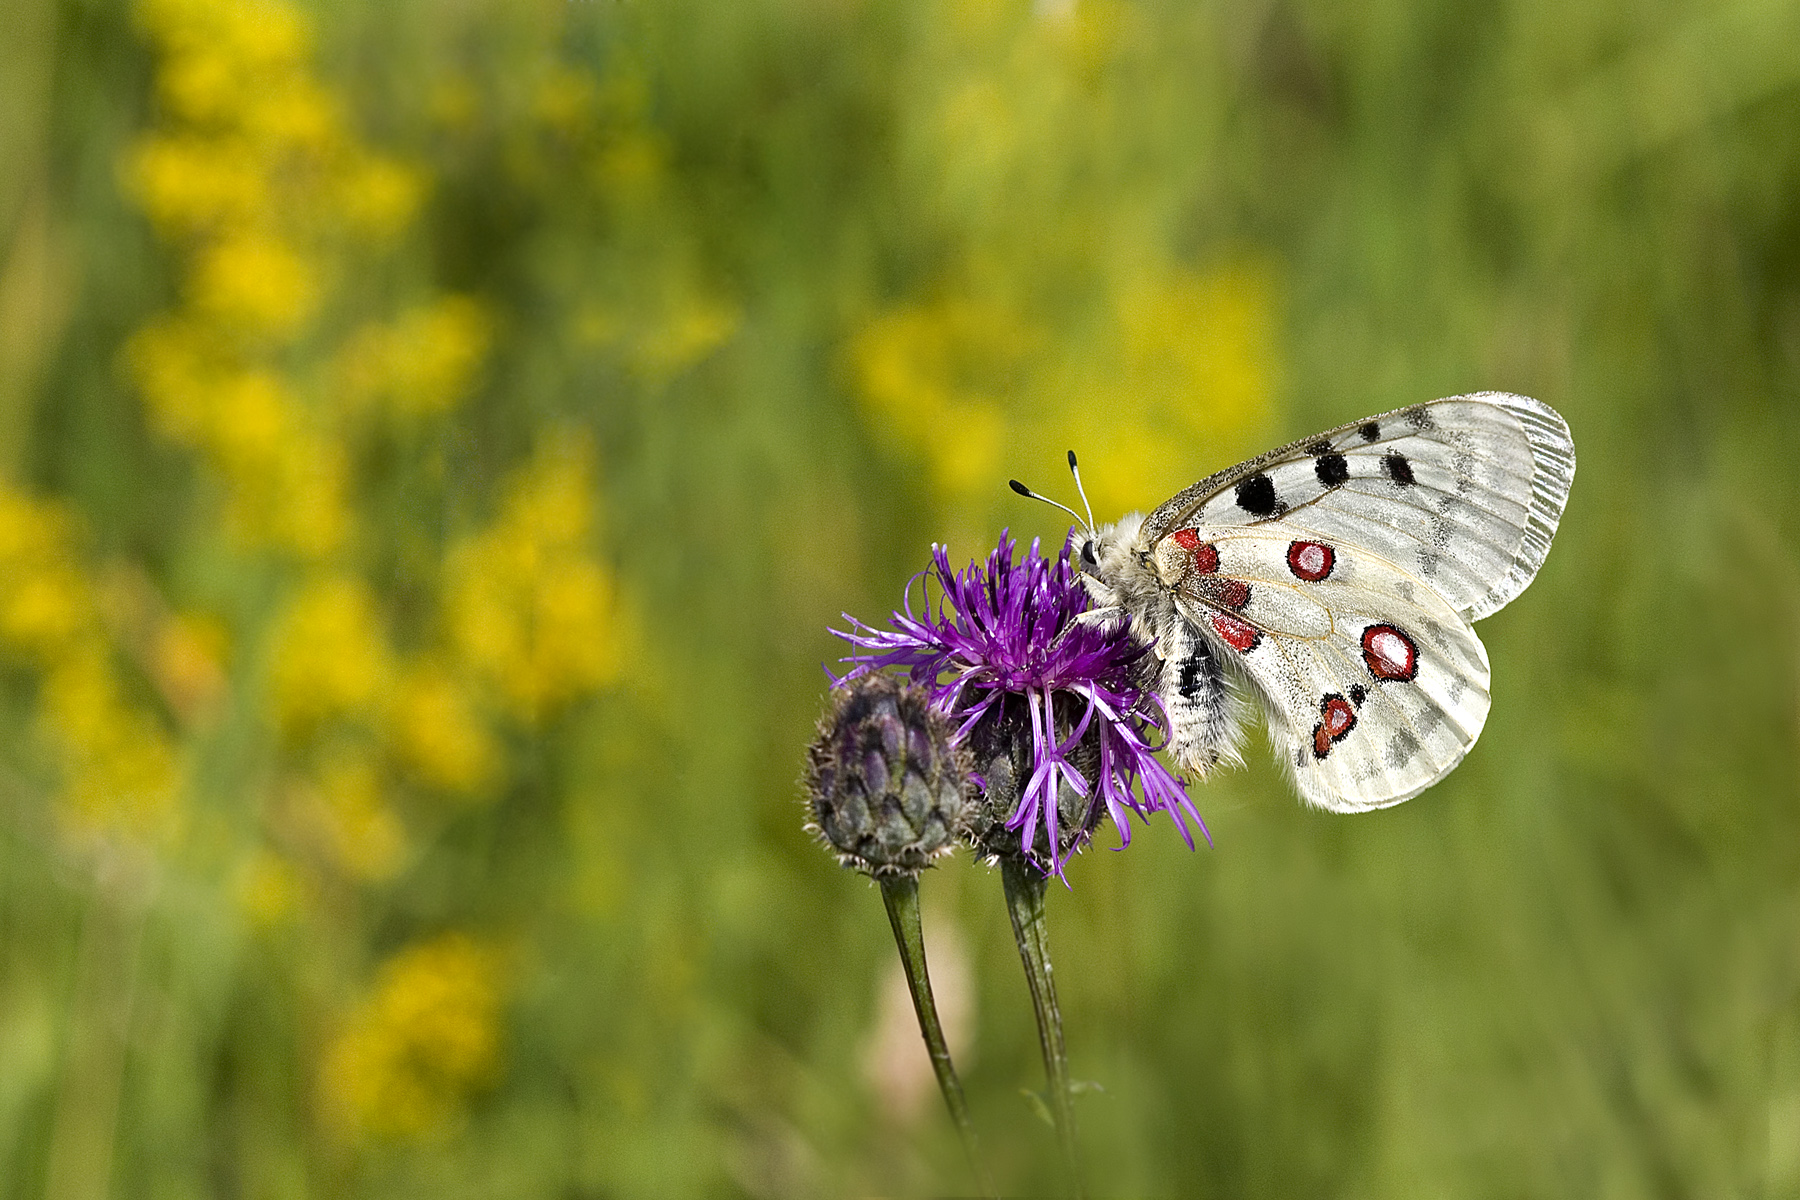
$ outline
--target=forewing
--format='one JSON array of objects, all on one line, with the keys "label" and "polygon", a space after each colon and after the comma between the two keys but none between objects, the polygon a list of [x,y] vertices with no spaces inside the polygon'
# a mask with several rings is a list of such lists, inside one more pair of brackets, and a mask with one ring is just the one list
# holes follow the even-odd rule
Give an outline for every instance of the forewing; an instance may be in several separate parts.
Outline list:
[{"label": "forewing", "polygon": [[1306,802],[1333,811],[1360,811],[1399,803],[1428,787],[1457,765],[1481,733],[1489,708],[1489,668],[1485,649],[1466,620],[1437,592],[1394,564],[1358,547],[1339,546],[1329,560],[1309,541],[1266,526],[1216,535],[1220,577],[1247,586],[1249,594],[1237,608],[1216,603],[1218,588],[1194,574],[1177,587],[1177,605],[1251,685],[1266,711],[1271,739]]},{"label": "forewing", "polygon": [[1362,548],[1394,564],[1443,596],[1464,620],[1474,620],[1494,612],[1520,593],[1542,565],[1564,507],[1576,464],[1567,426],[1556,412],[1537,400],[1504,393],[1479,393],[1434,401],[1360,421],[1290,444],[1202,481],[1163,504],[1145,520],[1141,537],[1151,546],[1180,529],[1194,529],[1203,537],[1278,524],[1280,530],[1328,545]]}]

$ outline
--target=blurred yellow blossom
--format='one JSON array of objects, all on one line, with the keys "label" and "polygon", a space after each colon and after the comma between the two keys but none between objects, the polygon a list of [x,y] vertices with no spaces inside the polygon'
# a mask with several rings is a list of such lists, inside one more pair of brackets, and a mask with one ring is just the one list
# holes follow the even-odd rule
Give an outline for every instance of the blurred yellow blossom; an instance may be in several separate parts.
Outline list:
[{"label": "blurred yellow blossom", "polygon": [[223,0],[140,0],[136,11],[140,22],[162,45],[167,56],[158,73],[159,93],[172,110],[190,121],[223,123],[235,118],[243,101],[279,83],[300,67],[309,48],[312,33],[305,17],[294,6],[270,0],[249,4]]},{"label": "blurred yellow blossom", "polygon": [[276,725],[290,735],[304,734],[330,717],[370,717],[384,700],[394,672],[392,658],[372,594],[362,581],[346,575],[329,575],[314,580],[299,593],[275,630],[270,685]]},{"label": "blurred yellow blossom", "polygon": [[349,228],[367,238],[382,239],[391,237],[406,225],[415,214],[426,190],[426,179],[419,170],[373,155],[357,153],[347,155],[336,177],[333,206]]},{"label": "blurred yellow blossom", "polygon": [[343,447],[325,435],[320,415],[300,400],[280,373],[263,366],[231,367],[228,356],[204,327],[185,319],[162,319],[139,330],[127,343],[126,358],[158,427],[167,436],[206,453],[225,483],[226,521],[233,534],[246,545],[276,545],[315,558],[339,547],[349,525]]},{"label": "blurred yellow blossom", "polygon": [[376,761],[364,751],[339,747],[328,753],[313,779],[298,785],[290,815],[297,833],[313,846],[333,868],[357,879],[377,883],[392,878],[401,866],[406,846],[405,832],[399,817],[387,801],[387,785]]},{"label": "blurred yellow blossom", "polygon": [[541,452],[508,486],[501,512],[491,527],[458,546],[450,556],[446,584],[446,611],[452,644],[464,662],[522,719],[535,720],[609,679],[617,668],[618,646],[612,576],[592,558],[588,542],[593,489],[587,447],[576,442],[556,444]]},{"label": "blurred yellow blossom", "polygon": [[162,729],[146,714],[126,702],[106,647],[96,644],[57,662],[46,674],[42,694],[42,721],[60,753],[63,771],[63,817],[75,830],[123,830],[143,834],[158,832],[172,812],[177,782],[175,750]]},{"label": "blurred yellow blossom", "polygon": [[147,404],[155,426],[166,436],[193,445],[204,437],[222,369],[216,352],[209,346],[206,332],[190,321],[166,317],[151,321],[131,335],[124,348],[124,360]]},{"label": "blurred yellow blossom", "polygon": [[290,393],[282,377],[265,369],[252,369],[216,379],[197,403],[202,421],[194,441],[209,452],[227,484],[227,524],[236,537],[248,545],[277,545],[314,558],[338,549],[351,519],[346,500],[344,448],[318,427],[319,418]]},{"label": "blurred yellow blossom", "polygon": [[1114,513],[1152,505],[1212,469],[1247,453],[1272,413],[1276,372],[1274,288],[1266,271],[1241,263],[1203,274],[1179,271],[1127,280],[1117,301],[1110,349],[1093,364],[1099,369],[1073,377],[1063,431],[1081,444],[1089,495],[1100,511]]},{"label": "blurred yellow blossom", "polygon": [[166,831],[179,784],[176,752],[161,724],[126,695],[114,658],[115,644],[103,620],[98,585],[79,560],[75,522],[59,504],[34,500],[0,487],[0,575],[8,585],[0,591],[0,646],[42,671],[39,718],[61,775],[62,815],[68,828],[80,831],[112,830],[146,835]]},{"label": "blurred yellow blossom", "polygon": [[220,223],[244,223],[265,210],[269,202],[269,185],[264,165],[257,157],[255,148],[240,138],[207,137],[185,134],[148,134],[135,146],[126,173],[150,218],[169,233],[182,234],[205,229]]},{"label": "blurred yellow blossom", "polygon": [[353,406],[377,400],[402,416],[435,416],[462,400],[490,347],[492,321],[479,303],[465,296],[447,296],[404,313],[393,323],[372,323],[354,336],[341,354],[340,371],[345,403]]},{"label": "blurred yellow blossom", "polygon": [[202,255],[190,283],[195,306],[217,320],[252,333],[274,335],[292,335],[311,316],[319,297],[319,283],[314,268],[292,247],[273,237],[245,232],[211,245]]},{"label": "blurred yellow blossom", "polygon": [[1006,432],[1005,406],[1017,399],[1028,382],[1027,367],[1043,336],[1003,305],[963,298],[896,310],[873,321],[854,339],[851,354],[862,397],[878,426],[892,430],[903,443],[926,454],[938,486],[954,495],[982,487],[995,477]]},{"label": "blurred yellow blossom", "polygon": [[471,1096],[494,1081],[500,1070],[502,958],[498,951],[459,933],[449,933],[401,951],[383,966],[373,992],[351,1012],[326,1054],[321,1071],[321,1101],[334,1124],[351,1138],[416,1138],[446,1129],[458,1120]]},{"label": "blurred yellow blossom", "polygon": [[477,712],[474,698],[443,663],[420,664],[404,674],[393,699],[388,726],[396,756],[429,786],[462,794],[477,791],[492,779],[500,764],[500,748]]},{"label": "blurred yellow blossom", "polygon": [[[339,110],[334,98],[315,81],[297,72],[290,77],[269,81],[246,95],[237,113],[239,123],[252,137],[269,146],[312,155],[330,157],[344,150],[345,135]],[[333,162],[333,166],[341,168],[341,163]]]},{"label": "blurred yellow blossom", "polygon": [[57,654],[90,625],[96,615],[91,591],[74,551],[75,523],[65,508],[53,501],[39,501],[0,487],[0,567],[8,586],[0,591],[0,639],[42,661]]},{"label": "blurred yellow blossom", "polygon": [[628,132],[614,135],[597,153],[592,166],[593,182],[600,192],[624,201],[641,202],[653,197],[664,173],[668,152],[663,143],[654,137],[639,132]]},{"label": "blurred yellow blossom", "polygon": [[1272,401],[1275,355],[1273,290],[1266,273],[1246,265],[1201,274],[1176,270],[1121,278],[1118,295],[1067,337],[1055,337],[997,302],[953,299],[895,309],[870,321],[851,342],[850,357],[860,397],[873,424],[907,452],[925,458],[938,489],[951,500],[989,492],[1004,473],[1003,454],[1015,444],[1077,446],[1083,455],[1090,494],[1103,513],[1144,506],[1196,478],[1203,444],[1235,452],[1268,416]]}]

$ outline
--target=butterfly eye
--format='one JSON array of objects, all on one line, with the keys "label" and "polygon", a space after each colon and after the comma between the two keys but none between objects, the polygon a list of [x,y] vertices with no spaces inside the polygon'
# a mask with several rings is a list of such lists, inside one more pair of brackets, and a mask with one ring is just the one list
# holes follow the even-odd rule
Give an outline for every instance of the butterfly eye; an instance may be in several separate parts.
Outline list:
[{"label": "butterfly eye", "polygon": [[1097,568],[1097,557],[1095,551],[1093,539],[1085,539],[1082,544],[1079,552],[1081,560],[1086,568]]}]

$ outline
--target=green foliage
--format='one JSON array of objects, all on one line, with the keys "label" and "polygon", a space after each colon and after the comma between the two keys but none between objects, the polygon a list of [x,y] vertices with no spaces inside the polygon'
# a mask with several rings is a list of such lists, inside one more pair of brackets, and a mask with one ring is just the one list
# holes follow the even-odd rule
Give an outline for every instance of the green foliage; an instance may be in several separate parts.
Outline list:
[{"label": "green foliage", "polygon": [[[875,892],[806,838],[796,785],[840,611],[882,615],[937,539],[972,557],[1004,526],[1059,539],[1052,514],[1005,491],[1008,474],[1055,489],[1064,446],[1080,449],[1104,519],[1273,442],[1418,399],[1492,387],[1543,397],[1568,418],[1582,463],[1561,534],[1538,583],[1479,629],[1494,661],[1495,710],[1479,747],[1448,781],[1400,809],[1349,819],[1301,811],[1265,758],[1197,793],[1217,848],[1190,853],[1160,825],[1119,855],[1090,850],[1048,902],[1073,1073],[1090,1187],[1097,1193],[1298,1196],[1800,1195],[1800,253],[1800,60],[1791,5],[1275,3],[999,0],[533,0],[527,3],[21,0],[0,67],[0,1196],[932,1194],[968,1186],[924,1058],[878,1068],[894,951]],[[1054,1192],[1055,1144],[1019,1092],[1043,1080],[997,874],[957,856],[921,881],[934,974],[981,1141],[1004,1191]],[[235,46],[258,68],[246,81],[175,69]],[[199,201],[193,161],[145,150],[235,148]],[[258,441],[245,394],[298,432]]]}]

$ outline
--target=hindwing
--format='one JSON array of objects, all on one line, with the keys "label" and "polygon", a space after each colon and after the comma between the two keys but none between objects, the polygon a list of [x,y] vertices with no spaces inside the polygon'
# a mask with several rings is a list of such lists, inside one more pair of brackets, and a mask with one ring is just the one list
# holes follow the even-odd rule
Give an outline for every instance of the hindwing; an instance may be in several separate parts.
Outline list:
[{"label": "hindwing", "polygon": [[1334,811],[1359,811],[1396,804],[1431,786],[1459,762],[1481,733],[1489,708],[1489,666],[1485,648],[1461,613],[1436,589],[1364,547],[1339,541],[1302,523],[1303,513],[1273,523],[1196,532],[1195,566],[1174,586],[1177,609],[1212,645],[1221,662],[1248,683],[1267,713],[1270,737],[1305,801]]}]

